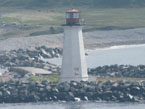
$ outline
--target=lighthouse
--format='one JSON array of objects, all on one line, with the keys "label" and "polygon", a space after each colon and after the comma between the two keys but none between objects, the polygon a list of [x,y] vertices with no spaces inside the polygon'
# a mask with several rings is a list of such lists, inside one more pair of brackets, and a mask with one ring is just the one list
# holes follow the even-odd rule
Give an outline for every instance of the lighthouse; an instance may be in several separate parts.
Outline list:
[{"label": "lighthouse", "polygon": [[63,50],[62,67],[60,79],[61,82],[80,81],[86,81],[88,80],[88,76],[86,63],[84,47],[83,38],[82,29],[82,25],[80,23],[80,11],[73,9],[66,11],[66,24],[63,24],[64,31],[63,44]]}]

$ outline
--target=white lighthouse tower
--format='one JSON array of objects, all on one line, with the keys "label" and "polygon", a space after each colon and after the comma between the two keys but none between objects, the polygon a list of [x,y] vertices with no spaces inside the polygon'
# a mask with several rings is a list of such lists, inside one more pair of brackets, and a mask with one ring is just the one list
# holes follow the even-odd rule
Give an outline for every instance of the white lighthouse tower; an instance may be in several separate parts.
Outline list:
[{"label": "white lighthouse tower", "polygon": [[64,33],[63,48],[63,56],[62,63],[61,80],[59,81],[63,82],[68,81],[66,82],[75,81],[82,81],[80,80],[86,81],[88,80],[88,76],[86,63],[84,47],[82,31],[82,27],[80,23],[80,12],[78,10],[72,9],[66,11],[66,24],[63,25],[64,29]]}]

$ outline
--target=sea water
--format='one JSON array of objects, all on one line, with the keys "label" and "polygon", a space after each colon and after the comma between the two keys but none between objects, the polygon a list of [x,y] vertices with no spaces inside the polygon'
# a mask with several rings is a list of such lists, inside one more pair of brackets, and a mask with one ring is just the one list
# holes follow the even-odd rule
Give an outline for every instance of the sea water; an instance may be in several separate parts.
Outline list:
[{"label": "sea water", "polygon": [[144,103],[111,103],[113,102],[104,103],[100,102],[102,103],[92,102],[70,102],[64,103],[60,102],[62,103],[58,102],[50,102],[48,103],[35,103],[19,104],[0,104],[0,109],[144,109],[145,105]]},{"label": "sea water", "polygon": [[[86,60],[88,68],[92,68],[105,65],[112,65],[117,64],[122,65],[120,64],[126,65],[124,64],[129,65],[134,65],[145,64],[145,44],[141,44],[143,45],[129,45],[117,46],[113,46],[108,48],[104,48],[93,50],[86,50],[86,52],[88,55],[86,56]],[[49,61],[49,62],[60,66],[61,64],[61,62],[62,58],[55,58],[51,59],[48,59],[44,61]]]}]

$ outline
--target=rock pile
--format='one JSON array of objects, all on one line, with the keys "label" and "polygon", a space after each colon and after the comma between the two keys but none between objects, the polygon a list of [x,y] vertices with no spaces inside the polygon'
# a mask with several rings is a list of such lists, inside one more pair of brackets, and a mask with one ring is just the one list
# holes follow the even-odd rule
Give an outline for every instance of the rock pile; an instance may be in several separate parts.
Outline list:
[{"label": "rock pile", "polygon": [[96,83],[97,82],[82,82],[84,81],[78,82],[72,81],[69,83],[66,82],[58,84],[53,84],[46,81],[38,82],[31,82],[33,81],[25,82],[20,81],[14,82],[15,81],[11,81],[7,83],[0,83],[0,103],[14,103],[29,102],[48,101],[78,101],[82,100],[86,101],[90,100],[95,101],[106,101],[125,102],[135,102],[144,101],[145,99],[145,81],[139,82],[122,81],[114,82],[108,81],[104,83],[100,81]]},{"label": "rock pile", "polygon": [[145,78],[145,65],[131,66],[133,65],[112,65],[110,66],[107,65],[103,66],[101,68],[101,66],[91,69],[88,70],[88,73],[92,75],[94,75],[100,77],[128,77],[133,78],[131,77],[136,78]]},{"label": "rock pile", "polygon": [[8,51],[2,52],[0,52],[0,65],[6,67],[10,68],[11,70],[14,67],[31,67],[40,68],[51,71],[57,73],[59,73],[60,69],[58,66],[50,64],[50,63],[44,61],[44,59],[52,58],[56,57],[60,57],[62,54],[62,49],[56,48],[48,48],[44,46],[40,46],[42,47],[37,47],[33,50],[25,49],[26,50],[21,49]]},{"label": "rock pile", "polygon": [[33,67],[31,66],[41,68],[43,67],[43,58],[49,58],[58,57],[62,55],[62,49],[54,48],[55,49],[44,47],[46,46],[40,46],[42,47],[38,47],[34,50],[30,50],[26,49],[27,50],[20,49],[16,50],[12,50],[8,52],[4,52],[1,54],[0,55],[0,64],[4,66],[20,66]]}]

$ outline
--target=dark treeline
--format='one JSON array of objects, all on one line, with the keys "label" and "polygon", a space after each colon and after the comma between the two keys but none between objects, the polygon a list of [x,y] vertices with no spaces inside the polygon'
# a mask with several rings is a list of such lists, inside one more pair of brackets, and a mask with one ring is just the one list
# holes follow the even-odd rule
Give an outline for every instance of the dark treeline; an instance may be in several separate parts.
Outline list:
[{"label": "dark treeline", "polygon": [[28,8],[29,6],[29,8],[34,7],[57,7],[55,6],[59,7],[66,6],[64,7],[70,6],[74,6],[72,7],[79,6],[86,6],[92,8],[134,8],[145,7],[145,0],[0,0],[0,6],[3,7],[10,7],[8,6],[15,7],[24,7]]}]

